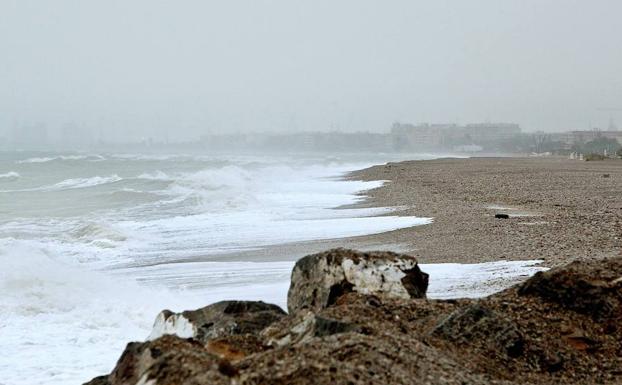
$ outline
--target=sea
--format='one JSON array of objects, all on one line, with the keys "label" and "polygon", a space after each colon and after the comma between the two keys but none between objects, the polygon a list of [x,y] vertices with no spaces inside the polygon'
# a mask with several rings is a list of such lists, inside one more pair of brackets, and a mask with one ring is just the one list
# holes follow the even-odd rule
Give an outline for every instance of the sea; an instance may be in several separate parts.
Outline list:
[{"label": "sea", "polygon": [[[367,235],[432,223],[433,219],[396,215],[397,207],[353,208],[364,196],[365,191],[381,186],[385,181],[366,182],[343,179],[348,172],[389,161],[432,158],[428,155],[410,154],[398,156],[386,154],[226,155],[148,153],[0,151],[0,385],[80,384],[97,375],[109,373],[127,342],[145,339],[159,310],[168,309],[175,311],[198,308],[223,299],[250,299],[276,303],[285,308],[290,275],[296,256],[272,258],[264,251],[280,245]],[[537,270],[536,262],[481,264],[482,266],[428,265],[438,278],[431,289],[439,298],[459,295],[450,289],[461,288],[460,294],[475,296],[486,293],[468,291],[470,287],[493,276],[531,274]],[[239,258],[263,250],[261,259]]]}]

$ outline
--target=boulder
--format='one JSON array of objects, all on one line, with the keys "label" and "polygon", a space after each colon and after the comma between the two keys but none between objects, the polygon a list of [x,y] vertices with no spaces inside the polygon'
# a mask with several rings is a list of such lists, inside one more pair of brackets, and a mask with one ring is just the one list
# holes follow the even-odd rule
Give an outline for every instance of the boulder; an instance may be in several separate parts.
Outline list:
[{"label": "boulder", "polygon": [[174,313],[168,310],[164,310],[157,316],[151,333],[148,339],[153,340],[163,335],[170,334],[185,338],[194,338],[204,342],[216,338],[233,335],[250,334],[255,334],[287,314],[279,306],[258,301],[221,301],[196,310]]},{"label": "boulder", "polygon": [[416,384],[437,385],[500,385],[498,382],[474,373],[458,363],[450,356],[413,338],[388,334],[377,336],[370,336],[357,333],[340,333],[323,338],[314,338],[306,343],[270,350],[240,363],[240,384],[300,385],[339,384],[365,385],[372,384],[410,385]]},{"label": "boulder", "polygon": [[83,384],[84,385],[111,385],[110,381],[109,380],[109,376],[105,375],[103,376],[99,376],[94,378],[88,382]]},{"label": "boulder", "polygon": [[389,252],[362,252],[345,249],[334,249],[324,252],[307,256],[297,261],[292,272],[290,287],[288,293],[288,309],[291,314],[305,308],[316,312],[335,303],[341,295],[351,292],[356,292],[368,295],[372,294],[381,297],[408,298],[425,298],[428,284],[428,275],[420,270],[416,259],[411,256]]},{"label": "boulder", "polygon": [[304,309],[294,315],[291,315],[263,330],[261,335],[269,346],[279,347],[306,342],[315,337],[324,337],[336,334],[359,331],[359,328],[354,324],[319,315]]},{"label": "boulder", "polygon": [[264,341],[258,336],[250,334],[244,334],[242,335],[235,335],[213,339],[208,341],[205,345],[205,349],[209,352],[221,358],[234,362],[253,354],[262,352],[270,348],[262,342]]},{"label": "boulder", "polygon": [[583,262],[574,262],[564,267],[538,273],[521,285],[518,290],[519,295],[530,295],[539,297],[543,300],[557,304],[567,309],[591,316],[598,320],[622,316],[622,258],[612,258],[603,261]]},{"label": "boulder", "polygon": [[182,339],[175,336],[167,335],[153,341],[129,343],[112,372],[108,377],[98,377],[91,382],[95,384],[124,385],[171,385],[187,383],[231,384],[231,377],[235,377],[235,371],[230,370],[231,364],[204,350],[202,344],[196,341]]},{"label": "boulder", "polygon": [[520,356],[524,351],[525,340],[517,326],[513,322],[482,304],[475,303],[457,309],[444,319],[433,329],[431,334],[459,345],[482,345],[490,352],[497,356],[512,358]]}]

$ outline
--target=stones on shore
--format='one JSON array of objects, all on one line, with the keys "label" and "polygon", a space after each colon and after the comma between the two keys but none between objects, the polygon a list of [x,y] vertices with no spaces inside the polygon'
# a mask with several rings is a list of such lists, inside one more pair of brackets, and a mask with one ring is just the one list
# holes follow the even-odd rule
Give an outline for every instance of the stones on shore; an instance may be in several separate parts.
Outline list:
[{"label": "stones on shore", "polygon": [[279,347],[307,342],[315,337],[322,337],[349,332],[357,332],[361,330],[355,324],[315,314],[311,311],[303,309],[295,314],[280,321],[266,328],[261,334],[268,346]]},{"label": "stones on shore", "polygon": [[129,343],[108,379],[110,385],[171,385],[192,383],[197,384],[231,384],[229,377],[237,374],[228,361],[224,361],[205,350],[200,342],[190,339],[183,339],[170,335],[165,335],[155,340],[142,343]]},{"label": "stones on shore", "polygon": [[567,309],[591,316],[597,319],[605,319],[622,315],[622,266],[617,259],[609,259],[598,263],[574,262],[564,267],[543,272],[539,272],[520,286],[518,293],[522,295],[530,295],[537,296],[549,302],[554,303]]},{"label": "stones on shore", "polygon": [[420,270],[416,259],[411,256],[389,252],[361,252],[344,249],[334,249],[325,252],[307,256],[299,260],[294,267],[292,274],[290,287],[288,293],[288,311],[292,313],[301,309],[308,309],[312,311],[319,311],[334,304],[340,296],[352,292],[383,297],[389,297],[406,299],[413,298],[425,298],[428,284],[428,275]]},{"label": "stones on shore", "polygon": [[475,341],[482,343],[484,340],[490,351],[494,354],[500,354],[512,358],[518,357],[523,354],[525,341],[521,333],[513,323],[503,316],[490,308],[478,303],[475,303],[456,310],[443,320],[433,329],[432,334],[450,341],[461,344],[469,344]]},{"label": "stones on shore", "polygon": [[[420,294],[411,297],[413,290],[403,287],[418,268],[413,258],[391,253],[361,253],[348,250],[332,250],[308,257],[297,264],[292,275],[293,296],[288,306],[293,310],[287,315],[275,305],[249,301],[223,301],[192,312],[161,312],[154,329],[153,341],[129,343],[111,374],[94,378],[88,385],[239,385],[262,384],[288,385],[315,384],[413,384],[446,385],[452,384],[495,385],[582,383],[621,384],[622,320],[622,258],[579,263],[538,274],[522,284],[483,299],[426,300],[424,287],[411,282]],[[384,274],[394,280],[384,287],[378,277]],[[416,280],[427,282],[427,276],[419,271]],[[341,294],[331,297],[331,288],[336,285]],[[164,332],[178,332],[187,339]],[[314,295],[306,300],[303,293]]]},{"label": "stones on shore", "polygon": [[257,333],[269,325],[286,315],[285,311],[276,305],[266,303],[259,301],[221,301],[196,310],[174,313],[168,310],[164,310],[157,316],[151,333],[148,339],[152,340],[167,334],[175,335],[182,338],[192,338],[203,341],[231,335],[252,334]]}]

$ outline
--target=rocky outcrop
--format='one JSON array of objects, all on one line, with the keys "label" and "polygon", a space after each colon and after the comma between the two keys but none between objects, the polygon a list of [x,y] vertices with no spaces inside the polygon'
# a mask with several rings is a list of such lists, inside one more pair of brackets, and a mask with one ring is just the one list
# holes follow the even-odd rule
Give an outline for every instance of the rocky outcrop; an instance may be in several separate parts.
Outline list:
[{"label": "rocky outcrop", "polygon": [[523,352],[525,342],[520,332],[514,323],[491,309],[478,303],[475,303],[464,307],[460,307],[443,320],[433,329],[432,334],[457,344],[466,345],[470,344],[474,341],[488,345],[488,349],[494,354],[498,353],[511,358],[520,356]]},{"label": "rocky outcrop", "polygon": [[229,362],[207,352],[200,343],[170,335],[166,335],[153,341],[129,343],[110,375],[97,377],[87,385],[173,385],[185,383],[206,384],[230,384],[230,377],[235,376],[237,372],[230,366]]},{"label": "rocky outcrop", "polygon": [[355,292],[363,294],[407,299],[412,298],[425,298],[428,284],[428,275],[421,271],[414,257],[390,252],[372,252],[366,253],[344,249],[334,249],[322,253],[306,256],[297,262],[292,272],[291,283],[288,293],[288,309],[290,313],[303,309],[319,311],[335,303],[340,296],[350,292]]},{"label": "rocky outcrop", "polygon": [[[219,384],[239,385],[260,384],[419,384],[438,385],[461,384],[481,385],[558,384],[621,384],[622,378],[622,315],[619,310],[620,288],[618,278],[622,272],[622,258],[570,265],[535,276],[523,284],[482,299],[436,300],[389,294],[385,291],[346,290],[327,306],[305,306],[287,315],[265,303],[227,301],[209,306],[194,314],[173,319],[184,326],[180,330],[199,330],[204,320],[220,325],[210,333],[193,331],[193,337],[185,339],[171,335],[164,335],[151,341],[129,344],[111,374],[93,379],[89,385],[196,385]],[[376,255],[341,251],[319,254],[297,266],[298,273],[292,275],[296,284],[309,281],[319,266],[334,266],[326,271],[331,274],[339,269],[322,258],[344,261],[358,255],[358,262],[373,277],[387,270]],[[273,322],[256,314],[263,312],[275,313]],[[240,320],[253,320],[248,327],[240,327]],[[383,259],[394,266],[396,259]],[[380,270],[373,274],[369,271],[374,267]],[[326,282],[313,278],[321,286]],[[351,286],[361,282],[353,278]]]},{"label": "rocky outcrop", "polygon": [[308,310],[301,310],[296,314],[286,318],[266,328],[261,334],[268,346],[275,346],[279,347],[301,343],[308,341],[315,337],[323,337],[336,334],[359,331],[361,330],[357,325],[349,322],[344,322],[336,319],[318,315]]},{"label": "rocky outcrop", "polygon": [[239,363],[241,384],[297,385],[340,384],[417,385],[421,384],[432,385],[492,385],[509,383],[504,381],[488,380],[485,375],[475,373],[442,352],[414,338],[386,333],[378,335],[364,335],[357,333],[344,333],[321,338],[315,338],[306,343],[273,350]]},{"label": "rocky outcrop", "polygon": [[94,378],[90,381],[84,384],[85,385],[110,385],[109,376],[105,375],[106,376],[99,376]]},{"label": "rocky outcrop", "polygon": [[562,268],[555,269],[545,272],[540,272],[520,286],[519,292],[522,295],[534,295],[565,308],[602,319],[622,315],[622,267],[617,260],[613,259],[596,263],[574,262]]},{"label": "rocky outcrop", "polygon": [[258,301],[222,301],[196,310],[179,313],[174,313],[168,310],[162,311],[156,318],[152,332],[148,338],[152,340],[167,334],[176,335],[183,338],[193,338],[203,341],[230,335],[253,334],[257,333],[269,325],[281,318],[286,314],[279,306]]}]

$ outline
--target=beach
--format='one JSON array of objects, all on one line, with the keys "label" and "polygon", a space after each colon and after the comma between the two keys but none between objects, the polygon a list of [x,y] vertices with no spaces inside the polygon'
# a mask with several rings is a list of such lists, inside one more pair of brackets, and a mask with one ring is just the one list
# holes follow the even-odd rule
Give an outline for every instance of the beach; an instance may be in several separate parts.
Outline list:
[{"label": "beach", "polygon": [[[461,158],[382,163],[388,160],[338,163],[321,158],[286,163],[280,158],[217,159],[194,156],[97,155],[53,154],[42,158],[16,153],[3,164],[12,173],[3,179],[5,221],[0,252],[3,267],[0,281],[6,294],[1,305],[6,322],[0,325],[11,338],[7,341],[1,373],[13,383],[73,383],[110,370],[128,340],[143,340],[150,332],[156,313],[166,308],[176,311],[194,309],[222,300],[262,300],[285,308],[292,267],[300,257],[333,248],[392,251],[414,255],[430,278],[428,299],[474,298],[489,295],[522,281],[543,269],[577,259],[595,259],[620,253],[620,186],[622,161],[582,162],[559,158]],[[509,213],[509,219],[494,219],[495,213]],[[70,201],[59,210],[51,202]]]},{"label": "beach", "polygon": [[[620,255],[622,248],[622,161],[614,160],[586,162],[559,157],[508,158],[441,159],[392,163],[376,166],[351,173],[347,178],[364,181],[379,180],[387,181],[383,186],[364,192],[366,199],[356,207],[401,207],[399,214],[433,218],[432,224],[361,237],[358,241],[368,247],[389,244],[403,252],[414,255],[423,263],[455,262],[462,263],[475,263],[502,260],[544,260],[543,265],[550,267],[561,265],[575,259],[586,260]],[[497,213],[509,214],[509,219],[495,219]]]}]

